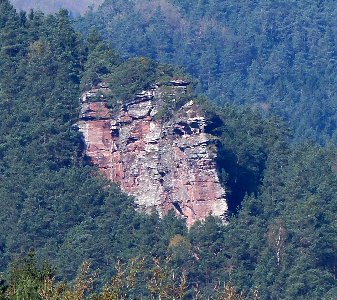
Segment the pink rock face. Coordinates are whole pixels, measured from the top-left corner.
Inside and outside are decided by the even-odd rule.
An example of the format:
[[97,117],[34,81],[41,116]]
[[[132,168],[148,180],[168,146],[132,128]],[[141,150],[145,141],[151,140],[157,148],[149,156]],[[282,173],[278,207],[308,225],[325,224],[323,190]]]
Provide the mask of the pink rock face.
[[[196,220],[203,220],[210,214],[225,218],[227,207],[224,189],[220,184],[216,169],[216,150],[213,137],[205,132],[207,121],[197,105],[192,102],[186,104],[167,122],[155,118],[163,104],[162,100],[163,92],[161,86],[156,86],[151,90],[142,92],[130,103],[123,106],[117,113],[112,113],[107,107],[101,91],[107,92],[107,87],[101,86],[82,95],[82,111],[78,125],[84,136],[86,147],[86,154],[108,179],[118,183],[124,191],[135,197],[137,205],[141,210],[150,211],[154,208],[162,215],[173,209],[181,216],[186,219],[187,225],[191,226]],[[181,81],[172,81],[170,86],[171,90],[170,95],[173,97],[178,88],[180,93],[186,87],[186,83]],[[93,103],[91,98],[95,98]]]

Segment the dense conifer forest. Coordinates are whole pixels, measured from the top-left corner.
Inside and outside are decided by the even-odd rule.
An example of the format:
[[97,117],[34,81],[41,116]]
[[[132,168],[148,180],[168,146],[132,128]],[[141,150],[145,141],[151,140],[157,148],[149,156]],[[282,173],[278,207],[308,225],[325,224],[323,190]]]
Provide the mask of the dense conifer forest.
[[[50,16],[34,11],[27,13],[16,11],[8,0],[0,0],[0,295],[0,299],[266,299],[335,299],[337,294],[337,172],[335,140],[336,134],[336,5],[334,1],[153,1],[154,5],[147,1],[106,1],[97,13],[92,12],[77,21],[71,20],[66,9]],[[77,128],[81,92],[104,80],[115,84],[109,105],[113,107],[118,99],[127,100],[154,81],[173,76],[195,78],[194,91],[190,96],[203,107],[208,118],[214,120],[213,134],[219,139],[218,167],[222,183],[227,188],[230,211],[227,225],[212,216],[188,229],[183,220],[171,213],[160,219],[157,213],[143,214],[135,210],[133,199],[122,192],[118,186],[102,178],[85,156],[83,140]],[[167,118],[174,112],[175,107],[168,107]],[[179,67],[185,68],[190,75],[184,74]]]
[[276,114],[287,120],[294,133],[295,140],[311,139],[322,144],[332,141],[336,144],[336,111],[337,95],[336,91],[337,37],[337,5],[335,0],[320,1],[312,0],[305,1],[287,0],[224,0],[106,0],[96,12],[90,12],[78,21],[77,29],[86,34],[94,28],[98,29],[103,37],[125,57],[136,56],[147,56],[164,63],[170,63],[184,68],[198,80],[198,92],[206,93],[211,100],[221,105],[225,103],[246,104],[259,109],[265,114]]

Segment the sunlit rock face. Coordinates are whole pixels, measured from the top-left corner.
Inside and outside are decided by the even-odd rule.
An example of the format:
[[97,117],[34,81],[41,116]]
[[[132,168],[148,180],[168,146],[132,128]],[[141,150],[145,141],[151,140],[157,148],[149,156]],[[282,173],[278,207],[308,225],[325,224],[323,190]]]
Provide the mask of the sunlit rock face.
[[170,95],[170,101],[175,101],[174,95],[185,93],[188,83],[180,80],[155,85],[150,89],[137,95],[133,101],[121,106],[118,110],[113,112],[107,108],[105,96],[109,91],[108,87],[103,84],[87,92],[82,95],[82,109],[78,125],[84,137],[86,146],[86,154],[107,178],[119,184],[124,191],[134,196],[139,210],[150,211],[154,208],[162,215],[172,209],[186,220],[189,227],[196,221],[204,219],[210,214],[225,218],[227,207],[225,191],[220,184],[216,169],[216,150],[214,137],[207,133],[208,122],[197,104],[190,101],[175,112],[173,117],[165,119],[159,117],[164,104],[164,98]]

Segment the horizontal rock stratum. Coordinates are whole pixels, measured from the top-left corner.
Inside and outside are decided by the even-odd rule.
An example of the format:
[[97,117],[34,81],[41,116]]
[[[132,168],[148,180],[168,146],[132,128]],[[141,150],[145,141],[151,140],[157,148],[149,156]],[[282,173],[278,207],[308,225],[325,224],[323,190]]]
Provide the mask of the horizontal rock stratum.
[[173,80],[168,82],[154,85],[151,89],[139,93],[133,100],[126,104],[120,105],[120,109],[113,111],[107,108],[106,97],[110,89],[106,84],[102,84],[83,94],[81,100],[82,109],[78,125],[80,130],[83,134],[86,146],[86,154],[91,160],[107,178],[119,184],[124,191],[133,196],[139,209],[150,212],[154,207],[161,216],[173,208],[179,216],[185,217],[188,227],[198,220],[203,220],[210,214],[226,218],[227,207],[225,191],[219,181],[216,169],[216,150],[214,137],[207,132],[208,123],[199,106],[191,101],[176,110],[173,116],[169,118],[159,117],[168,101],[176,101],[175,96],[186,93],[188,83],[181,80]]

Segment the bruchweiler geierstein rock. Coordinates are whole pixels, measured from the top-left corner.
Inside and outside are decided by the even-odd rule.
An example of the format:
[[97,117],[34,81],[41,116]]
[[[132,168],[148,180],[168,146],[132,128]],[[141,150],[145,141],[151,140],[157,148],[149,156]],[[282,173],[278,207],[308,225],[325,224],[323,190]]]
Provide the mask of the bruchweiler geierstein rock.
[[197,220],[202,220],[210,214],[225,218],[227,210],[225,190],[220,184],[216,168],[216,150],[214,137],[207,132],[208,123],[199,106],[191,101],[181,107],[169,118],[163,118],[159,116],[167,101],[176,101],[175,95],[186,93],[188,83],[181,80],[173,80],[165,83],[156,84],[150,89],[142,92],[136,96],[134,100],[122,105],[117,109],[111,110],[107,108],[106,97],[110,90],[108,86],[103,83],[83,94],[81,100],[82,109],[78,125],[84,136],[86,147],[86,154],[107,178],[119,184],[124,191],[135,197],[137,206],[144,211],[150,211],[154,208],[162,215],[172,209],[185,218],[189,227]]

